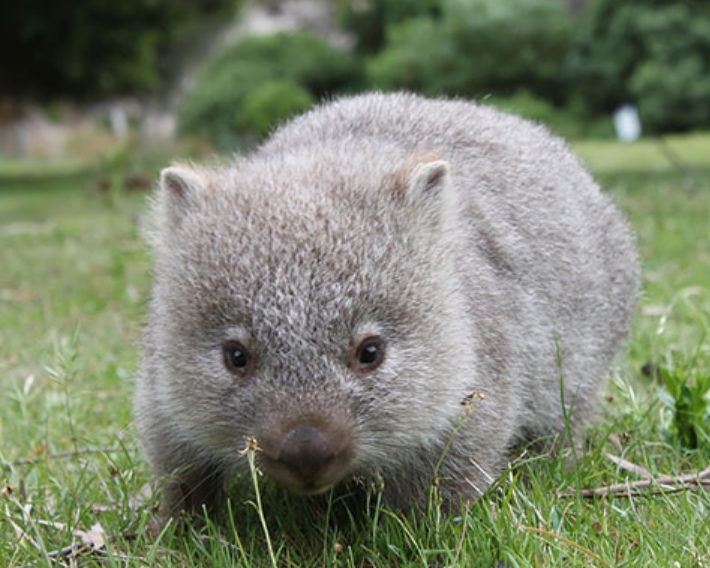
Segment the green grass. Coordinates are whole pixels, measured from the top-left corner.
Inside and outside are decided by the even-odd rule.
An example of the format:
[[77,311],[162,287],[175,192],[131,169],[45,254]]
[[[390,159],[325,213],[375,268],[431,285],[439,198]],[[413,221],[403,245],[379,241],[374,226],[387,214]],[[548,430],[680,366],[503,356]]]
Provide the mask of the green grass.
[[381,510],[372,495],[368,504],[340,498],[319,503],[288,496],[270,486],[264,486],[260,511],[249,483],[233,489],[230,516],[177,531],[170,526],[155,539],[146,530],[157,499],[148,492],[150,476],[138,453],[131,418],[132,379],[149,281],[149,263],[138,235],[137,218],[144,205],[144,195],[99,193],[91,173],[33,171],[26,176],[0,166],[0,444],[0,566],[51,566],[56,552],[73,545],[96,524],[103,530],[106,546],[61,560],[66,566],[271,566],[266,530],[279,566],[495,566],[499,561],[509,566],[710,566],[710,493],[690,491],[592,500],[582,497],[580,490],[640,479],[608,458],[610,453],[644,468],[654,476],[691,474],[710,465],[710,448],[684,449],[674,421],[674,406],[658,378],[641,373],[644,364],[692,384],[710,373],[710,136],[672,139],[672,148],[692,165],[693,183],[673,168],[653,144],[579,143],[576,148],[629,217],[638,234],[644,269],[644,291],[627,354],[609,380],[602,417],[590,432],[592,452],[575,460],[527,454],[514,464],[489,493],[464,512],[444,512],[435,506],[417,518]]

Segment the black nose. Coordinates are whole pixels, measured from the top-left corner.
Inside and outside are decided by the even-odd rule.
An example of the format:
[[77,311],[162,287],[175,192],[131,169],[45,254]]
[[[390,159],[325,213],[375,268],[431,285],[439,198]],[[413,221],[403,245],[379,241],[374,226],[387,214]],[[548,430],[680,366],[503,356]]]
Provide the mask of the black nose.
[[287,466],[291,472],[304,481],[315,480],[326,466],[333,460],[334,454],[330,441],[318,428],[310,425],[301,425],[292,429],[284,438],[278,458],[280,462]]

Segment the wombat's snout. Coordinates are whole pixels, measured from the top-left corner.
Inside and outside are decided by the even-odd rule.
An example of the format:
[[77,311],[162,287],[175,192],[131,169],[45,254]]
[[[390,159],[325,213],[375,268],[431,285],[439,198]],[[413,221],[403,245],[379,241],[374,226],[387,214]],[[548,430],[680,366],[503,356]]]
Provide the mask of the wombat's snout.
[[288,432],[283,441],[278,456],[278,461],[285,465],[295,477],[307,483],[312,482],[320,478],[323,471],[333,460],[335,456],[332,444],[328,437],[316,427],[309,425],[299,425]]
[[289,424],[284,430],[276,429],[262,434],[261,440],[260,465],[266,473],[278,482],[295,492],[308,495],[324,492],[340,481],[350,473],[354,453],[352,429],[349,425],[336,422],[319,417],[315,419],[307,419]]

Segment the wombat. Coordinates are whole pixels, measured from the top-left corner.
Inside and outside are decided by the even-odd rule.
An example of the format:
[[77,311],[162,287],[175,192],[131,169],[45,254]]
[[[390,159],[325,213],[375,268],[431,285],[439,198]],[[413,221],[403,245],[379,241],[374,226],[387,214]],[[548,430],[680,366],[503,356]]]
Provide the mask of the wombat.
[[246,469],[245,440],[257,441],[256,464],[265,474],[295,493],[317,494],[356,477],[379,482],[386,504],[400,508],[423,502],[435,478],[445,502],[479,497],[503,469],[514,445],[571,429],[577,436],[594,411],[602,381],[628,332],[640,278],[635,244],[625,220],[563,143],[545,128],[487,107],[460,100],[433,100],[401,93],[361,95],[329,102],[283,125],[257,150],[226,167],[173,166],[164,170],[149,218],[148,237],[154,253],[154,282],[135,401],[138,427],[145,455],[163,482],[163,511],[166,515],[218,505],[225,480]]

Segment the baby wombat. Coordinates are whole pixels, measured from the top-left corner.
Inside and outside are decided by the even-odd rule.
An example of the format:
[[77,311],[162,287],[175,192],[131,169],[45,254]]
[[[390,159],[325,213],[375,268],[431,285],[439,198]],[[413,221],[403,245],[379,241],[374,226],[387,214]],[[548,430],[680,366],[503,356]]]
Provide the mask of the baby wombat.
[[601,382],[628,332],[639,276],[635,245],[626,222],[563,143],[541,126],[466,101],[430,100],[407,94],[369,94],[330,102],[284,125],[256,151],[225,168],[174,166],[163,171],[148,231],[154,254],[154,285],[135,402],[142,447],[156,474],[164,480],[163,512],[168,515],[218,504],[225,479],[247,468],[246,439],[256,440],[258,468],[297,494],[317,494],[353,477],[379,481],[386,502],[396,508],[420,502],[435,476],[445,500],[479,497],[504,467],[511,445],[564,431],[566,419],[576,433],[593,412]]

